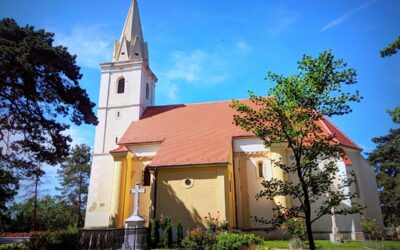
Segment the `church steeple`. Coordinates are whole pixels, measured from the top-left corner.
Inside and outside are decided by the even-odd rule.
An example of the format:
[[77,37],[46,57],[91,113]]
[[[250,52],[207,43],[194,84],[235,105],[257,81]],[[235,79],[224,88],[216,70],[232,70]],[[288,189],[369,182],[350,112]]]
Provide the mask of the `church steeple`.
[[132,0],[121,35],[119,42],[116,40],[114,44],[113,62],[118,62],[132,60],[143,60],[148,66],[148,50],[147,43],[144,41],[141,24],[137,0]]

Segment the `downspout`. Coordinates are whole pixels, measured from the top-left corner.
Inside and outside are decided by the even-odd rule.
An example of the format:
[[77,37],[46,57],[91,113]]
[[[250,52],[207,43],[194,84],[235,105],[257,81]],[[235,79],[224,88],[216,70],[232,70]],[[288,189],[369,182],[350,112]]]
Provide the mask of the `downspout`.
[[154,208],[153,215],[153,220],[157,219],[156,218],[156,214],[157,202],[157,184],[158,180],[157,175],[157,167],[155,167],[154,170],[154,189],[155,187],[154,192],[154,201],[153,210]]
[[232,161],[233,177],[233,181],[234,187],[233,189],[235,193],[234,192],[235,198],[235,205],[234,203],[235,209],[235,224],[237,229],[238,227],[238,219],[237,200],[236,183],[235,165],[234,149],[233,144],[233,139],[231,140],[232,154]]

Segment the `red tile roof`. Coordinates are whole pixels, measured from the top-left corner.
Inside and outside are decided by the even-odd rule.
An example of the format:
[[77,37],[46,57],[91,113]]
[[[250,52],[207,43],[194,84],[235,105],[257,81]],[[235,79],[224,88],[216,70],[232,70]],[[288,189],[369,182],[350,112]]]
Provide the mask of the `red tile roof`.
[[[241,129],[233,124],[233,118],[234,110],[229,107],[232,101],[224,101],[209,103],[172,105],[147,107],[140,121],[132,122],[118,143],[121,145],[141,143],[158,142],[162,143],[152,162],[152,166],[163,166],[186,165],[203,164],[224,163],[228,162],[233,138],[243,136],[252,136],[251,134]],[[343,140],[343,145],[358,148],[355,144],[336,128],[327,120],[326,125],[337,137],[339,141]],[[250,102],[247,100],[242,100],[242,102]]]
[[122,153],[130,151],[124,146],[119,146],[119,147],[115,149],[110,151],[110,153]]

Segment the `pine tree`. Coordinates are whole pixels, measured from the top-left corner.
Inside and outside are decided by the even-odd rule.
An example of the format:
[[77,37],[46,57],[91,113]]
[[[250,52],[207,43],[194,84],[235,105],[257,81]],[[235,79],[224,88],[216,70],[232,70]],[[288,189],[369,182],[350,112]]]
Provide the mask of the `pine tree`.
[[[368,155],[368,160],[374,168],[376,174],[381,205],[384,221],[387,226],[398,225],[400,224],[400,128],[393,129],[390,129],[388,134],[384,136],[373,138],[372,141],[377,145],[375,150]],[[393,111],[388,111],[392,116],[393,121],[400,124],[399,115],[399,107]]]
[[41,29],[37,30],[32,26],[21,27],[12,19],[0,19],[0,158],[0,207],[4,207],[4,203],[13,196],[18,185],[15,184],[22,175],[32,168],[32,162],[42,164],[56,165],[68,154],[71,138],[64,133],[69,127],[68,120],[77,126],[83,123],[97,125],[97,119],[93,111],[95,104],[91,102],[86,91],[80,87],[79,81],[82,77],[80,69],[76,64],[76,56],[70,54],[64,46],[54,46],[54,34]]
[[76,223],[78,227],[84,226],[83,225],[84,220],[83,215],[87,198],[88,189],[90,173],[91,153],[90,147],[84,144],[74,146],[69,155],[62,164],[58,172],[61,187],[56,189],[61,190],[61,194],[63,198],[67,203],[71,204],[75,207]]

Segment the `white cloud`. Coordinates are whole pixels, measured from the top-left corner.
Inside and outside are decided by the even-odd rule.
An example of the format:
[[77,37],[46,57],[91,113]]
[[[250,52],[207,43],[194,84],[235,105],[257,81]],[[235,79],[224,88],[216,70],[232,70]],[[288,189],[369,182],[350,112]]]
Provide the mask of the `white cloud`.
[[93,143],[93,132],[84,127],[78,127],[72,126],[63,134],[69,135],[72,139],[71,145],[72,147],[79,144],[83,144],[92,145]]
[[197,49],[189,52],[179,51],[175,51],[170,54],[169,62],[165,68],[159,71],[160,79],[163,79],[163,83],[159,85],[158,94],[163,96],[169,103],[174,103],[179,99],[178,96],[179,89],[182,85],[187,84],[194,85],[200,87],[209,85],[218,84],[226,80],[227,76],[226,69],[226,62],[223,60],[221,55],[215,52],[210,53]]
[[70,52],[77,55],[77,60],[79,65],[92,68],[99,68],[99,64],[104,62],[111,61],[112,53],[112,44],[113,38],[105,34],[104,27],[99,25],[89,26],[77,27],[73,29],[71,33],[67,34],[60,32],[58,32],[55,38],[56,39],[56,43],[67,47]]
[[177,88],[176,84],[172,84],[170,83],[168,87],[167,95],[170,100],[175,101],[177,98],[176,94],[177,90]]
[[370,0],[370,1],[363,3],[365,4],[360,5],[353,9],[347,12],[335,19],[331,21],[321,28],[320,32],[323,32],[332,28],[339,25],[344,22],[348,19],[355,13],[361,10],[374,3],[377,0]]
[[226,75],[223,69],[224,65],[223,61],[217,55],[204,52],[200,50],[195,50],[189,53],[186,53],[182,51],[176,51],[171,54],[172,67],[169,68],[164,75],[166,80],[172,81],[181,80],[185,81],[189,83],[213,84],[220,83],[226,79]]
[[177,84],[173,83],[169,81],[163,81],[163,83],[159,85],[158,86],[156,90],[157,92],[157,96],[163,96],[167,101],[167,103],[176,103],[178,98],[177,97],[178,88]]
[[270,11],[270,15],[267,16],[265,22],[267,26],[267,31],[272,35],[277,35],[285,31],[297,21],[299,14],[290,10],[286,8],[280,7],[276,7],[278,8],[274,8]]
[[249,45],[244,41],[237,41],[236,44],[236,48],[241,51],[246,52],[251,50],[251,46]]

